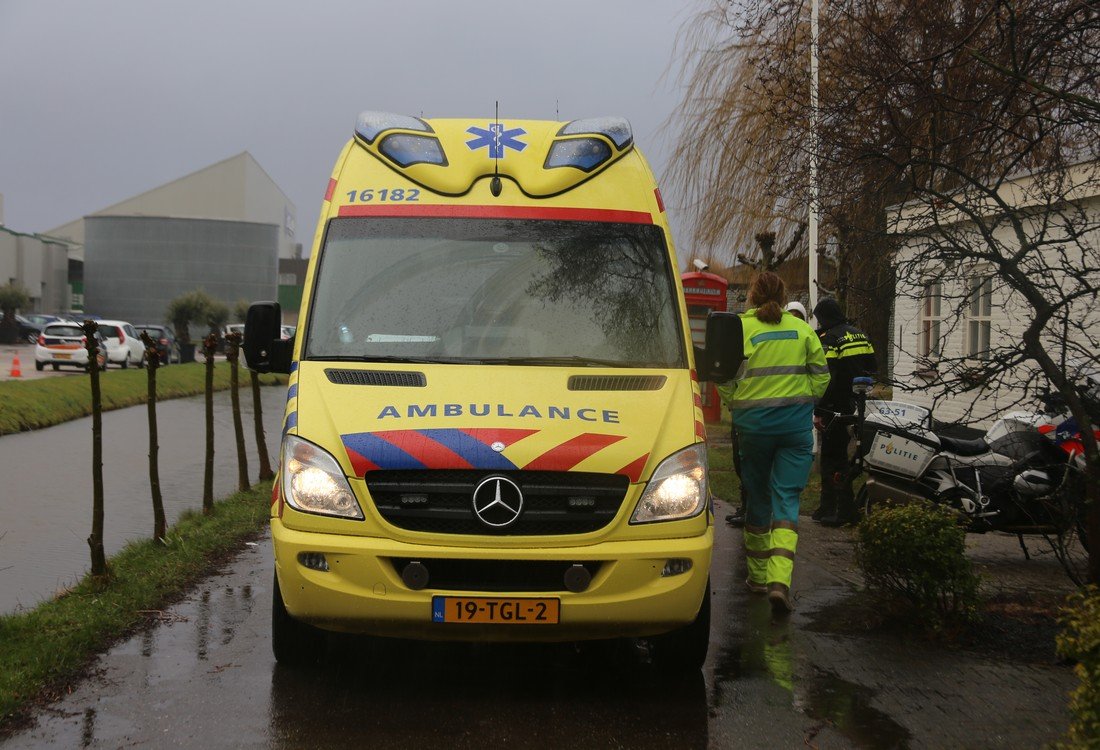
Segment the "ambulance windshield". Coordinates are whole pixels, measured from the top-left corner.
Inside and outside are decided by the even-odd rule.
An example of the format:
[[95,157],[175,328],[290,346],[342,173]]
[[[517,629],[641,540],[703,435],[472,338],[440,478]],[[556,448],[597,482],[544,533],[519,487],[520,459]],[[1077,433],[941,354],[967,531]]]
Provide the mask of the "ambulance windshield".
[[562,221],[416,217],[412,218],[340,218],[331,220],[318,266],[305,342],[304,358],[324,360],[594,365],[663,368],[686,367],[673,277],[661,228],[652,225]]

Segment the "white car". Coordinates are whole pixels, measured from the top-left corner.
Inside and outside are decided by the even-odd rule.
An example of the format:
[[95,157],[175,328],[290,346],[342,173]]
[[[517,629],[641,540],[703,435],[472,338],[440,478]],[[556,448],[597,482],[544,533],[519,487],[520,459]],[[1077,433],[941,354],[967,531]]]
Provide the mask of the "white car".
[[125,321],[111,320],[97,320],[98,326],[105,338],[107,345],[107,354],[108,364],[116,364],[125,370],[131,363],[141,367],[145,367],[145,347],[133,325]]
[[[55,372],[62,366],[69,366],[88,370],[88,355],[84,344],[85,340],[84,331],[78,323],[48,323],[38,338],[35,349],[35,369],[41,372],[48,363]],[[100,334],[100,346],[99,363],[101,368],[105,366],[104,340]]]

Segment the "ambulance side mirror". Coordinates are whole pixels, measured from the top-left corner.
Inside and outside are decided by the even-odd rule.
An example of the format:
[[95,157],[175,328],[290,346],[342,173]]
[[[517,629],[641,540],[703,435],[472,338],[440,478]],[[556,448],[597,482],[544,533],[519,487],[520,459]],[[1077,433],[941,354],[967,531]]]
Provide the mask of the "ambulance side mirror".
[[245,324],[243,348],[246,362],[249,368],[259,373],[276,373],[289,374],[293,351],[293,340],[281,340],[281,309],[278,302],[254,302],[249,308]]
[[724,382],[734,378],[744,359],[744,347],[742,322],[740,317],[732,312],[710,312],[706,323],[704,360],[705,374],[700,370],[699,379],[718,383]]

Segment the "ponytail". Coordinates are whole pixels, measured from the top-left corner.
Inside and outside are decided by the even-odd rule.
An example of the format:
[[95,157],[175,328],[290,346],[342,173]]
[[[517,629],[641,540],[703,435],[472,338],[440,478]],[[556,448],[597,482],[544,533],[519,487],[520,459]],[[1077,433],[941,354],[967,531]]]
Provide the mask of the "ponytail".
[[781,321],[783,313],[782,305],[786,302],[786,295],[785,284],[779,276],[772,272],[764,272],[757,276],[751,286],[748,297],[750,304],[756,308],[756,316],[758,320],[768,324],[776,324]]
[[774,301],[769,301],[757,308],[756,317],[764,323],[773,324],[779,323],[782,317],[783,309]]

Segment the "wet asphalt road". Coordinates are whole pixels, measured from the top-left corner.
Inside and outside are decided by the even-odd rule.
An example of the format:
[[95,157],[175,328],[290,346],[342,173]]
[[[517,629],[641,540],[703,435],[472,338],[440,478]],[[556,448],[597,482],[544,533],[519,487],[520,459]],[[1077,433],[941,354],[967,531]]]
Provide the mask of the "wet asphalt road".
[[[774,623],[767,602],[734,585],[733,533],[723,530],[715,568],[715,615],[710,660],[704,673],[672,678],[655,672],[647,662],[643,644],[629,643],[570,646],[372,642],[348,637],[332,640],[328,662],[315,669],[295,672],[278,667],[271,656],[269,622],[272,570],[268,540],[248,549],[226,575],[209,580],[192,597],[164,614],[162,624],[117,646],[73,694],[44,714],[36,727],[0,745],[4,748],[56,747],[517,748],[619,748],[800,747],[809,736],[817,747],[897,747],[906,732],[864,705],[860,724],[840,733],[818,717],[816,706],[828,711],[829,694],[845,688],[840,682],[820,678],[809,691],[794,688],[796,664],[790,640],[798,619]],[[858,692],[844,699],[859,705]]]
[[[79,579],[90,564],[86,539],[90,532],[92,511],[91,472],[91,417],[36,431],[0,436],[0,475],[3,479],[0,521],[0,613],[32,606]],[[110,411],[103,414],[103,466],[105,497],[105,547],[108,555],[115,553],[129,540],[152,536],[153,521],[148,474],[148,431],[146,406]],[[174,522],[184,510],[201,508],[205,444],[204,401],[202,396],[158,403],[159,465],[162,492],[168,523]],[[228,390],[215,393],[215,497],[226,497],[237,488],[237,462]],[[276,453],[286,390],[284,386],[261,388],[268,451]],[[251,479],[258,473],[250,391],[243,390],[241,404]]]
[[[1,743],[0,749],[53,747],[318,748],[919,748],[1036,748],[1053,741],[1066,726],[1066,693],[1075,683],[1069,668],[993,661],[913,640],[873,639],[821,631],[813,615],[850,592],[850,532],[806,529],[796,577],[797,611],[788,619],[775,621],[764,598],[747,593],[737,533],[720,524],[712,576],[714,615],[709,659],[702,673],[673,679],[652,671],[640,644],[586,647],[372,642],[349,638],[333,639],[327,662],[311,670],[291,671],[276,666],[270,650],[271,554],[267,539],[249,547],[224,573],[206,580],[186,600],[163,613],[160,623],[115,646],[65,698],[42,711],[33,726]],[[998,555],[1011,554],[1015,540],[988,537]]]

